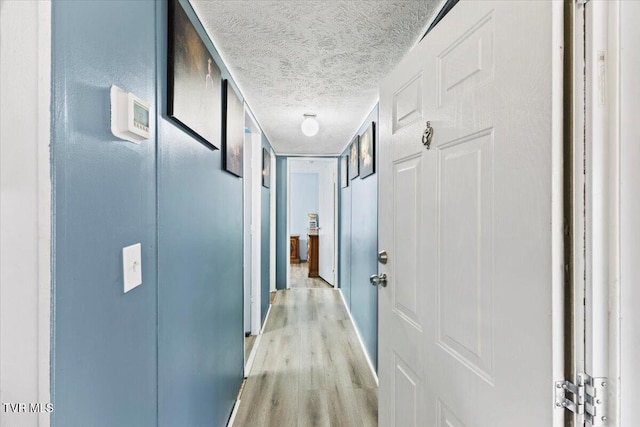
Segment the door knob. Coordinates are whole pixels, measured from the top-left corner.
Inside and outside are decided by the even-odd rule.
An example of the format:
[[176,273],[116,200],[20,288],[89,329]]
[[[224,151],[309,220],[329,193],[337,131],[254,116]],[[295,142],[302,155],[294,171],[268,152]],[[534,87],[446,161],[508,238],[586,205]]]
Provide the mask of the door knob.
[[386,251],[384,250],[383,250],[378,253],[378,262],[382,264],[387,264],[388,259],[388,255]]
[[386,273],[382,273],[381,275],[375,275],[370,276],[370,282],[372,286],[379,286],[386,287],[387,285],[387,277]]
[[422,137],[422,143],[426,148],[428,151],[430,147],[434,131],[433,127],[431,125],[430,121],[426,121],[426,127]]

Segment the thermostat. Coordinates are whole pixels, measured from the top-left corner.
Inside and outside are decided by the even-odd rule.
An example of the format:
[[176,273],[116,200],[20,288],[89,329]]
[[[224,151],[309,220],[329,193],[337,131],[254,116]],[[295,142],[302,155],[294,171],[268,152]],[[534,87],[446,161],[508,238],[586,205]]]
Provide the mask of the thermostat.
[[126,92],[117,86],[112,85],[110,94],[111,102],[111,130],[114,136],[131,142],[138,143],[150,138],[150,108],[148,104],[131,93]]

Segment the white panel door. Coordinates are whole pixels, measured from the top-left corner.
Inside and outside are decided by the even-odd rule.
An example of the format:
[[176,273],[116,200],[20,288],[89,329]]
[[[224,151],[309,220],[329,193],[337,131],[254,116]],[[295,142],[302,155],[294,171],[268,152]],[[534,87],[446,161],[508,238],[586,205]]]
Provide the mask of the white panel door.
[[318,240],[319,248],[319,276],[332,285],[336,284],[335,277],[335,198],[336,192],[335,161],[321,162],[322,167],[319,173],[319,227],[320,227]]
[[[388,274],[388,285],[379,290],[379,418],[381,426],[486,427],[558,426],[563,412],[554,410],[554,376],[561,346],[558,300],[562,283],[561,207],[561,120],[556,120],[561,78],[561,2],[461,1],[381,84],[381,144],[379,248],[388,251],[389,263],[379,265],[379,274]],[[430,149],[423,145],[422,137],[427,119],[435,129]]]

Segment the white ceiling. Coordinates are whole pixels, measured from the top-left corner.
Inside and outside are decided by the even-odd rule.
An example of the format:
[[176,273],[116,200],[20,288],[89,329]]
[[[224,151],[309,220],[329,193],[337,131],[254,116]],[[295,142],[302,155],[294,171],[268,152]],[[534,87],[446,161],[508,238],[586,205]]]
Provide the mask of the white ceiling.
[[[300,0],[191,0],[194,9],[244,95],[258,121],[278,154],[340,154],[378,100],[378,84],[414,45],[422,35],[441,0],[304,1]],[[300,128],[304,113],[316,113],[321,130],[313,138],[303,135]]]

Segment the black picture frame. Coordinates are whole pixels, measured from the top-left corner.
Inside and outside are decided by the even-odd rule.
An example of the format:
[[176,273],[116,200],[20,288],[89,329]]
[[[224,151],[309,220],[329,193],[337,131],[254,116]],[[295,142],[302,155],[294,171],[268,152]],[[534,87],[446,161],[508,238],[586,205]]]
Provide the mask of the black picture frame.
[[223,166],[226,171],[236,176],[243,177],[243,156],[245,124],[244,121],[244,105],[240,98],[230,84],[229,80],[225,79],[223,85]]
[[262,186],[266,188],[270,188],[271,174],[271,156],[269,150],[263,147],[263,152],[262,175]]
[[359,166],[360,178],[363,179],[375,173],[375,122],[372,122],[359,138]]
[[359,176],[359,138],[357,135],[351,143],[348,156],[349,160],[349,168],[348,166],[349,173],[348,175],[350,180],[352,180]]
[[349,156],[348,154],[341,157],[341,188],[345,188],[348,187],[349,181],[348,177],[349,169]]
[[220,148],[222,129],[222,81],[221,72],[205,42],[200,36],[195,26],[178,0],[169,0],[168,30],[167,83],[167,115],[190,134],[210,147],[216,149]]

